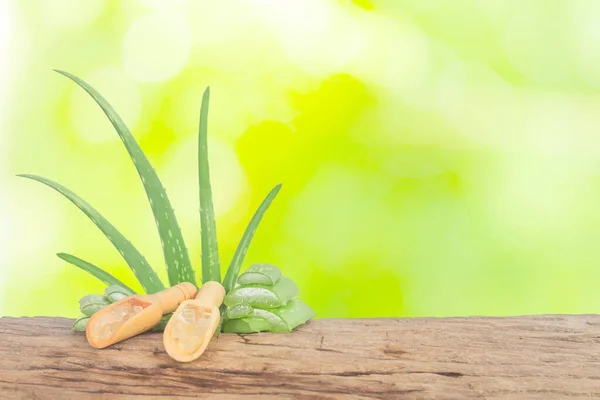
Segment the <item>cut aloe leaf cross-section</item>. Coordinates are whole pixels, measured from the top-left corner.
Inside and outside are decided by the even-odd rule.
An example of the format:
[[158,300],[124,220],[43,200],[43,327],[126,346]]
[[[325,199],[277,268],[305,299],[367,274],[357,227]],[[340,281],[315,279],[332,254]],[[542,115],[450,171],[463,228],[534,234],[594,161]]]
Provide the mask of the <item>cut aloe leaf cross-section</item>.
[[222,326],[222,331],[225,333],[254,333],[266,331],[269,331],[270,325],[268,321],[263,318],[259,317],[249,317],[239,319],[235,319],[224,322]]
[[284,322],[290,331],[294,329],[298,326],[305,323],[316,316],[316,312],[303,301],[299,299],[293,299],[284,306],[280,308],[269,310],[281,318]]
[[118,285],[111,285],[105,289],[105,297],[112,303],[116,302],[134,294],[134,293]]
[[293,299],[284,306],[272,309],[261,309],[255,308],[245,316],[237,315],[242,309],[238,306],[231,307],[233,319],[228,315],[229,319],[223,324],[223,331],[227,333],[250,333],[263,331],[276,332],[290,332],[297,327],[315,316],[314,311],[305,303],[299,299]]
[[244,273],[240,275],[237,281],[239,285],[258,285],[273,286],[281,279],[282,275],[280,271],[276,266],[269,264],[253,264]]
[[85,315],[90,317],[99,310],[109,305],[110,301],[103,295],[94,294],[90,294],[85,296],[79,300],[80,307],[80,311]]
[[238,304],[227,308],[225,312],[225,319],[236,319],[246,317],[251,315],[253,311],[253,307],[247,304]]
[[224,304],[229,307],[239,304],[248,304],[255,308],[261,308],[265,309],[279,307],[286,304],[290,300],[298,295],[299,291],[297,285],[290,279],[286,278],[282,278],[273,286],[260,286],[256,285],[246,286],[238,286],[225,297]]
[[78,332],[85,332],[90,317],[86,315],[81,315],[81,316],[77,318],[72,326],[72,330]]
[[70,79],[87,92],[101,108],[114,127],[126,148],[136,168],[145,189],[157,226],[163,250],[169,281],[172,286],[182,282],[196,283],[195,275],[183,237],[172,207],[161,181],[137,142],[121,118],[102,95],[85,81],[65,71],[55,70]]

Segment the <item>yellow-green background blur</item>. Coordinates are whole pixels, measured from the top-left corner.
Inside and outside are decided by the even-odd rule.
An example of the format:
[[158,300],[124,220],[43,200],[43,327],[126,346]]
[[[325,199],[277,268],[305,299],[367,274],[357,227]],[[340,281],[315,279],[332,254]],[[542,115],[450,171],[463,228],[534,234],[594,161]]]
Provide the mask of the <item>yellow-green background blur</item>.
[[197,272],[200,268],[196,140],[200,101],[204,88],[210,84],[209,149],[222,265],[225,269],[250,216],[271,187],[280,181],[284,187],[260,226],[245,263],[270,262],[299,284],[303,298],[323,317],[429,316],[599,312],[600,304],[600,0],[201,0],[191,1],[9,0],[0,3],[1,232],[0,276],[1,288],[0,315],[77,315],[79,297],[104,290],[101,282],[56,258],[55,252],[68,252],[95,263],[137,288],[133,275],[111,244],[77,208],[46,186],[14,177],[18,173],[37,173],[64,184],[95,206],[138,247],[166,282],[166,275],[158,235],[141,183],[121,141],[98,107],[73,83],[51,71],[55,67],[83,77],[107,97],[128,124],[160,176],[174,206]]

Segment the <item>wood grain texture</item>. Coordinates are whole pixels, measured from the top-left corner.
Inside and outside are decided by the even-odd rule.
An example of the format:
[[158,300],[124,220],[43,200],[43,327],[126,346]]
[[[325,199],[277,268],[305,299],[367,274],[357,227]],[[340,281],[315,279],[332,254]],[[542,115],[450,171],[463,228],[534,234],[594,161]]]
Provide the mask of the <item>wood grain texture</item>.
[[314,320],[291,334],[223,334],[215,338],[204,355],[194,363],[180,364],[172,361],[164,351],[160,334],[152,333],[144,334],[103,350],[96,350],[87,344],[84,335],[70,331],[72,320],[61,318],[0,318],[0,399],[176,399],[194,398],[217,399],[549,399],[600,397],[600,315],[548,316],[497,318],[395,319]]

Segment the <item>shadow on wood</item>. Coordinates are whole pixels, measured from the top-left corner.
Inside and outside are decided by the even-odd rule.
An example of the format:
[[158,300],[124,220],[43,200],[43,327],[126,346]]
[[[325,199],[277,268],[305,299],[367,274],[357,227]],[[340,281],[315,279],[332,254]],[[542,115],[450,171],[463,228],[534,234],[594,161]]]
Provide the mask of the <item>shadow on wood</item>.
[[395,319],[325,319],[312,321],[291,334],[264,333],[248,335],[222,334],[215,338],[202,358],[188,364],[176,363],[169,358],[162,346],[161,333],[146,333],[101,351],[88,346],[83,334],[70,331],[72,320],[63,318],[0,318],[0,398],[21,399],[165,399],[188,398],[226,399],[441,399],[481,398],[490,399],[544,399],[600,396],[600,315],[499,318]]

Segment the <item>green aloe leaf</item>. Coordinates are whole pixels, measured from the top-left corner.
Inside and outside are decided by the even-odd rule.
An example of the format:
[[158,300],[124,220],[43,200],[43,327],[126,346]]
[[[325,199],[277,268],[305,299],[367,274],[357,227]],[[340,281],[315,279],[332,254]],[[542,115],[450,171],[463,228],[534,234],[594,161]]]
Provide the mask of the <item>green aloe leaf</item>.
[[270,310],[267,310],[255,308],[252,314],[253,317],[260,317],[265,319],[270,325],[268,331],[273,332],[289,332],[291,331],[283,320],[278,315],[274,313]]
[[87,83],[81,79],[65,71],[55,70],[70,79],[86,91],[98,104],[111,122],[125,146],[135,166],[144,186],[159,232],[168,274],[169,281],[171,286],[184,282],[196,283],[195,275],[183,237],[172,207],[162,183],[138,144],[121,118],[103,96]]
[[208,157],[207,133],[208,121],[208,111],[210,96],[210,89],[208,86],[203,94],[201,107],[199,129],[198,154],[199,188],[201,234],[202,266],[202,279],[203,283],[210,281],[221,282],[221,277],[216,229],[216,225],[212,195]]
[[270,205],[280,191],[282,185],[278,184],[268,194],[260,205],[249,223],[235,252],[234,256],[228,269],[223,283],[226,293],[229,293],[234,287],[239,274],[240,269],[254,235],[257,229],[259,224]]
[[317,315],[306,303],[299,299],[293,299],[284,306],[280,308],[269,310],[281,318],[290,331],[303,324]]
[[80,311],[85,315],[90,317],[99,310],[109,305],[110,301],[103,295],[95,294],[91,294],[85,296],[79,300],[80,307]]
[[252,317],[245,317],[247,318],[229,320],[223,323],[222,328],[223,333],[255,333],[264,331],[268,331],[271,326],[268,321],[261,317]]
[[86,214],[107,237],[122,255],[147,293],[155,293],[165,288],[153,269],[135,247],[107,220],[95,209],[88,203],[67,188],[55,182],[45,178],[34,175],[25,174],[19,176],[35,180],[47,185],[62,194]]
[[72,255],[65,253],[58,253],[57,256],[67,262],[89,273],[106,284],[109,285],[116,285],[121,287],[129,291],[133,294],[136,292],[134,291],[118,279],[112,275],[106,272],[100,268],[86,261]]
[[249,285],[253,284],[260,285],[271,286],[277,283],[281,279],[282,275],[280,271],[276,266],[269,264],[253,264],[244,273],[240,275],[237,281],[239,285]]
[[[306,322],[315,316],[314,311],[305,303],[299,299],[292,299],[285,305],[277,308],[267,309],[253,308],[245,304],[240,304],[227,309],[226,318],[223,328],[225,332],[246,333],[261,331],[278,332],[290,332],[298,326]],[[265,320],[267,324],[257,321],[257,317]],[[241,321],[237,323],[228,323],[234,320]]]
[[78,332],[85,332],[88,321],[90,317],[86,315],[82,315],[76,319],[72,327],[72,330]]
[[224,304],[229,307],[239,304],[247,304],[255,308],[269,309],[282,306],[297,295],[299,291],[295,283],[290,278],[281,278],[275,285],[271,287],[254,285],[250,286],[239,286],[232,290],[224,299]]
[[227,308],[225,312],[225,318],[229,320],[230,319],[234,319],[246,317],[251,315],[254,309],[250,305],[246,304],[238,304]]
[[111,285],[105,289],[105,297],[112,303],[116,302],[134,294],[132,291],[118,285]]

